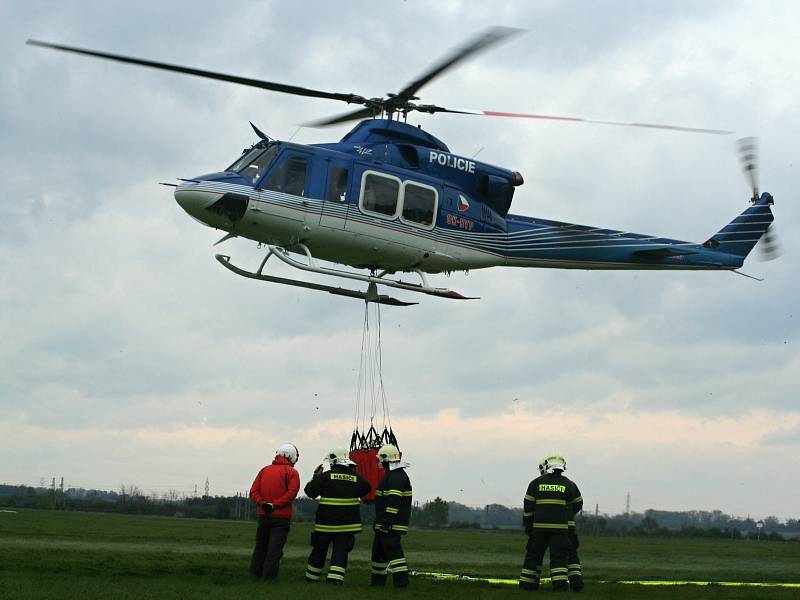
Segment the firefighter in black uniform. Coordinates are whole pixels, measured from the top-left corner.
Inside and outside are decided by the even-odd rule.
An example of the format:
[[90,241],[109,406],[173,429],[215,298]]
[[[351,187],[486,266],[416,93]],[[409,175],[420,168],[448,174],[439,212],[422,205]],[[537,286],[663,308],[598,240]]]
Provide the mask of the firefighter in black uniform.
[[356,473],[353,467],[355,463],[348,458],[347,451],[343,448],[335,448],[325,458],[331,465],[330,471],[324,472],[322,465],[318,465],[313,478],[304,488],[305,494],[310,498],[320,497],[316,514],[314,530],[311,537],[312,550],[309,556],[304,579],[309,582],[320,581],[329,546],[332,546],[331,560],[326,579],[327,583],[342,584],[345,576],[349,552],[354,548],[355,534],[362,531],[360,508],[360,498],[371,492],[371,486],[367,480]]
[[[573,501],[567,505],[572,515],[568,523],[568,536],[570,544],[567,567],[567,573],[571,591],[581,591],[584,587],[580,560],[578,555],[579,541],[576,530],[576,516],[579,511],[575,509],[578,502],[582,503],[582,498],[577,491],[573,496]],[[546,471],[544,458],[538,466],[540,475],[544,475]],[[570,484],[574,486],[574,482],[570,481]]]
[[392,572],[394,588],[403,588],[409,585],[408,569],[401,542],[401,536],[408,532],[412,500],[412,487],[408,476],[405,471],[409,464],[400,462],[400,453],[396,445],[386,444],[378,450],[377,458],[381,463],[385,471],[376,491],[375,502],[376,515],[374,526],[374,536],[371,559],[371,585],[385,587],[388,570]]
[[545,473],[532,481],[529,485],[524,499],[523,522],[528,539],[525,557],[519,580],[520,589],[533,591],[538,589],[544,553],[549,547],[550,555],[550,574],[553,591],[569,591],[568,570],[567,566],[571,547],[568,536],[568,520],[582,508],[582,500],[577,486],[562,474],[567,465],[564,459],[559,453],[551,453],[543,462]]

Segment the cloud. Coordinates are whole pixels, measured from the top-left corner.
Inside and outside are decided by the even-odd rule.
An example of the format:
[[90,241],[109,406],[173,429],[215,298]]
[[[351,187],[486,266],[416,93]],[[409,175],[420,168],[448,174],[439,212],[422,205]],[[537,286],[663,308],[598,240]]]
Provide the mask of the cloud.
[[[543,453],[556,449],[567,455],[569,473],[583,488],[588,507],[597,502],[603,511],[620,511],[627,490],[636,498],[638,510],[656,506],[667,509],[717,508],[738,514],[757,511],[791,515],[779,499],[764,499],[758,490],[747,488],[730,497],[724,490],[738,487],[749,474],[775,478],[792,469],[790,456],[773,455],[768,462],[762,459],[772,440],[797,431],[800,416],[785,418],[758,410],[736,418],[722,416],[703,418],[675,415],[670,412],[609,411],[601,417],[554,410],[533,412],[517,406],[489,416],[471,417],[456,409],[444,410],[429,417],[395,416],[392,423],[407,460],[411,461],[416,498],[423,500],[439,495],[471,504],[498,502],[516,506]],[[38,455],[53,453],[48,472],[65,473],[68,484],[110,488],[119,481],[132,482],[146,489],[190,489],[194,482],[208,477],[218,494],[243,489],[279,444],[289,439],[300,448],[302,462],[298,463],[304,482],[329,448],[347,442],[353,419],[344,416],[302,428],[288,427],[278,415],[266,415],[245,425],[218,427],[206,425],[120,429],[96,426],[77,431],[54,428],[40,428],[22,423],[0,428],[6,446],[20,457],[12,472],[25,481],[37,476]],[[675,493],[675,482],[691,481],[691,493]],[[104,473],[111,466],[124,464],[124,470]],[[71,449],[67,457],[58,452],[65,446]],[[32,452],[30,440],[37,440],[37,452]]]

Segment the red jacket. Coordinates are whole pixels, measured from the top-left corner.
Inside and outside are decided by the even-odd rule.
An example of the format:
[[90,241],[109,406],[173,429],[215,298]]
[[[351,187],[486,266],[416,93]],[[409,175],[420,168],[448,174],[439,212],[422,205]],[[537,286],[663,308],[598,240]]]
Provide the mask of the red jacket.
[[[266,466],[260,470],[253,483],[250,490],[250,498],[257,504],[263,501],[272,503],[274,507],[271,516],[279,518],[291,518],[292,512],[292,502],[298,494],[300,483],[299,474],[293,467],[289,460],[282,456],[276,456],[271,465]],[[259,506],[258,513],[260,517],[266,516],[264,510]]]

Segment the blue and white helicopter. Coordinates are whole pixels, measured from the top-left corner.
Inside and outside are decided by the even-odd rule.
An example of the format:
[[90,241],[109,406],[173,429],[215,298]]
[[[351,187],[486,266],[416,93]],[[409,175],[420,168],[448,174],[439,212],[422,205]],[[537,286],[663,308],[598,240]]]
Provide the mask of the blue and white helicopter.
[[[454,154],[442,140],[406,122],[410,112],[472,114],[492,116],[578,121],[716,134],[731,132],[640,123],[626,123],[555,116],[460,109],[417,103],[417,91],[436,77],[468,57],[520,31],[496,26],[467,42],[396,94],[373,98],[310,89],[33,40],[32,45],[308,97],[333,99],[362,106],[358,110],[311,124],[321,126],[361,120],[340,142],[304,145],[272,139],[250,123],[260,139],[223,171],[181,180],[173,193],[178,204],[199,222],[227,233],[218,243],[238,236],[266,245],[267,253],[257,270],[248,271],[234,265],[228,256],[216,254],[217,261],[238,275],[270,282],[298,286],[383,304],[402,305],[414,304],[378,293],[378,285],[453,299],[467,299],[456,291],[431,286],[426,275],[500,266],[587,269],[736,270],[763,236],[767,254],[776,250],[770,234],[772,195],[757,191],[755,139],[740,140],[741,159],[753,192],[749,207],[705,242],[698,243],[509,214],[515,189],[524,183],[520,173]],[[273,256],[296,269],[366,283],[365,291],[265,274],[266,261]],[[421,282],[413,283],[391,277],[398,273],[415,273]],[[324,266],[318,260],[347,265],[365,273]]]

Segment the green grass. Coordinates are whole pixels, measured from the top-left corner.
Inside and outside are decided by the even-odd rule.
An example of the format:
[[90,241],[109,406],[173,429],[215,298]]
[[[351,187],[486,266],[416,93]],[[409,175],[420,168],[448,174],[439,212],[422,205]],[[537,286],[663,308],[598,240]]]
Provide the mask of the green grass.
[[[352,553],[345,588],[304,584],[302,577],[308,550],[309,526],[294,525],[288,541],[278,583],[252,582],[246,574],[255,530],[253,523],[210,521],[137,516],[40,511],[20,511],[16,514],[0,513],[0,598],[92,598],[115,599],[170,598],[238,599],[269,598],[350,598],[360,594],[375,599],[398,596],[392,588],[377,592],[367,587],[370,533],[361,534]],[[800,600],[799,588],[643,587],[598,582],[635,579],[800,582],[800,543],[668,539],[594,538],[583,536],[581,554],[588,585],[583,598],[716,598],[782,598]],[[524,537],[520,534],[473,531],[412,531],[404,541],[411,569],[508,578],[516,578],[524,550]],[[462,581],[434,581],[415,577],[405,595],[417,598],[500,598],[524,596],[514,587]]]

